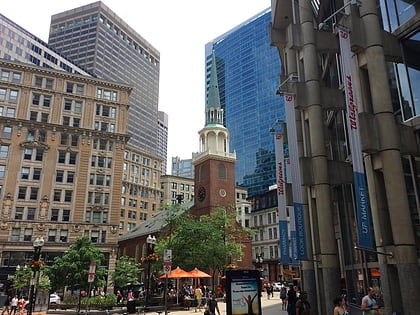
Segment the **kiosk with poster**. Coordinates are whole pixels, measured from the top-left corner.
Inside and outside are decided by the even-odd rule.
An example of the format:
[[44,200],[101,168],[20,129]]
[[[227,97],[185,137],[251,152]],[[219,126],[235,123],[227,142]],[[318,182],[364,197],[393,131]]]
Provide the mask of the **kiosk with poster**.
[[258,270],[228,270],[226,273],[226,291],[227,315],[261,315],[261,298],[260,294],[261,290],[260,273]]

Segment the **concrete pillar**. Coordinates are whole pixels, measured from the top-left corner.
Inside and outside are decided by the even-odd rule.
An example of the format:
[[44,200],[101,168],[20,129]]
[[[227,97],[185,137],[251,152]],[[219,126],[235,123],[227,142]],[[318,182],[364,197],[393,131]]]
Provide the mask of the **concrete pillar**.
[[[366,38],[366,48],[364,52],[367,64],[373,113],[375,118],[380,149],[376,157],[380,159],[382,165],[383,183],[385,191],[393,244],[382,244],[383,238],[378,239],[384,231],[381,226],[374,225],[376,240],[379,246],[390,246],[395,257],[387,262],[396,264],[396,270],[398,274],[399,285],[392,284],[384,284],[392,290],[389,295],[401,295],[403,314],[416,314],[420,308],[420,299],[415,295],[407,292],[417,292],[420,279],[420,271],[416,254],[416,247],[406,189],[400,152],[399,131],[393,113],[391,96],[381,36],[381,29],[377,12],[376,1],[364,1],[360,9],[360,13]],[[379,262],[384,266],[386,262],[382,257]],[[371,196],[371,190],[375,187],[369,187],[369,193]],[[367,164],[366,167],[372,168],[372,164]],[[385,305],[390,302],[385,300]],[[393,278],[391,274],[389,281]],[[384,280],[389,279],[385,276]]]
[[[309,293],[309,301],[310,301],[313,315],[317,315],[318,305],[318,291],[316,285],[314,263],[310,261],[301,261],[301,274],[303,289]],[[311,237],[313,231],[311,229],[308,201],[307,195],[305,187],[302,187],[302,200],[305,217],[306,240],[308,256],[311,260],[313,257],[312,242],[310,241],[314,238]],[[284,67],[287,71],[287,77],[298,74],[297,63],[297,56],[296,52],[288,47],[287,46],[284,50],[286,54],[286,67]],[[301,116],[301,112],[299,110],[295,110],[295,118],[299,158],[303,157],[305,154],[304,149],[303,128]]]
[[321,261],[320,267],[321,271],[322,293],[320,302],[321,308],[321,314],[331,314],[333,310],[332,300],[340,293],[339,282],[339,265],[337,245],[335,239],[329,180],[327,165],[327,159],[325,143],[323,113],[322,110],[320,93],[318,55],[315,40],[315,34],[311,4],[309,0],[299,0],[299,9],[301,36],[303,46],[302,50],[303,64],[303,76],[307,95],[307,103],[304,109],[308,118],[309,144],[309,154],[312,160],[312,167],[314,184],[312,188],[315,198],[315,209],[317,224],[314,228],[318,232],[319,242],[319,257]]

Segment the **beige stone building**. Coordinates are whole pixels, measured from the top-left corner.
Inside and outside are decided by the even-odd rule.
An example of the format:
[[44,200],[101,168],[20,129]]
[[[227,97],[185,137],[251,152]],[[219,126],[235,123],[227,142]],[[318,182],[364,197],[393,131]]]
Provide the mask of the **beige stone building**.
[[33,257],[33,241],[38,237],[43,237],[45,241],[41,254],[42,260],[51,261],[56,255],[61,255],[76,238],[84,235],[89,236],[94,244],[103,251],[106,257],[106,267],[113,269],[116,257],[118,237],[125,146],[127,141],[126,126],[129,98],[132,88],[126,85],[74,74],[19,63],[0,60],[0,199],[1,211],[0,234],[0,276],[2,282],[15,272],[17,265],[23,265]]
[[170,175],[165,175],[161,177],[161,189],[162,187],[161,204],[163,205],[170,204],[174,204],[178,203],[177,195],[182,195],[183,197],[182,202],[188,202],[194,200],[194,180],[190,178],[183,177]]
[[131,146],[127,146],[124,152],[124,159],[122,181],[123,179],[121,202],[120,207],[119,234],[121,235],[131,230],[158,212],[162,193],[160,181],[162,169],[161,170],[162,159],[156,156],[137,149]]

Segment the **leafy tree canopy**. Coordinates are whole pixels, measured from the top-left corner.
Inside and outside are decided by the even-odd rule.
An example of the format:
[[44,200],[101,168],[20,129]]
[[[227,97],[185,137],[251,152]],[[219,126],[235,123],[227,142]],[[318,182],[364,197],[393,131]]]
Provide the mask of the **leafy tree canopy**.
[[53,266],[48,267],[48,274],[51,281],[52,289],[55,290],[62,288],[66,286],[71,290],[87,290],[89,286],[88,279],[89,268],[90,264],[97,264],[96,273],[94,282],[92,284],[93,287],[104,287],[106,282],[105,278],[107,274],[107,268],[100,268],[104,262],[104,256],[102,252],[92,244],[90,238],[86,237],[79,237],[74,244],[71,245],[66,253],[61,257],[55,257]]
[[139,284],[139,276],[142,269],[141,269],[139,264],[135,262],[135,259],[127,256],[123,256],[117,260],[116,265],[115,271],[111,273],[112,281],[113,285],[117,288],[122,288],[130,284]]
[[[225,265],[235,261],[243,255],[241,244],[236,242],[235,237],[244,231],[236,224],[234,211],[230,212],[223,208],[213,211],[209,216],[202,216],[198,220],[186,212],[180,215],[167,215],[168,221],[167,234],[160,237],[156,246],[156,251],[161,258],[164,249],[172,249],[172,263],[173,267],[179,266],[185,270],[191,270],[196,267],[202,270],[223,270]],[[164,211],[177,211],[177,209],[170,209]]]

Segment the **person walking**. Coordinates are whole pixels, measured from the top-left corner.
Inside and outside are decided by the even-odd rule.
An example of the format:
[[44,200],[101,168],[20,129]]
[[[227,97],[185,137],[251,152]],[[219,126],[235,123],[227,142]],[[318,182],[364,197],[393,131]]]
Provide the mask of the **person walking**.
[[201,311],[201,307],[203,295],[203,293],[200,287],[198,285],[194,292],[194,296],[197,304],[196,303],[196,307],[195,311],[197,312],[197,308],[200,312]]
[[361,310],[363,311],[363,315],[381,315],[383,314],[376,302],[375,297],[377,293],[376,289],[372,287],[369,287],[368,290],[367,295],[363,297],[361,305]]
[[207,310],[208,310],[210,314],[208,315],[215,315],[217,310],[218,315],[220,315],[220,311],[217,303],[215,294],[211,294],[211,298],[210,299],[207,303]]
[[296,310],[297,292],[297,286],[295,286],[291,285],[287,293],[286,299],[287,303],[287,309],[288,315],[296,315]]
[[287,291],[286,286],[282,285],[280,291],[280,298],[282,302],[282,310],[286,310],[286,303]]
[[338,297],[336,297],[333,302],[335,307],[334,308],[333,315],[350,315],[346,307],[346,302],[344,298],[345,297],[340,296]]
[[18,301],[17,295],[14,295],[14,296],[11,301],[11,314],[14,315],[15,315],[17,311]]
[[303,291],[296,303],[296,315],[310,315],[311,313],[311,308],[310,304],[307,299],[308,297],[308,293],[305,291]]

